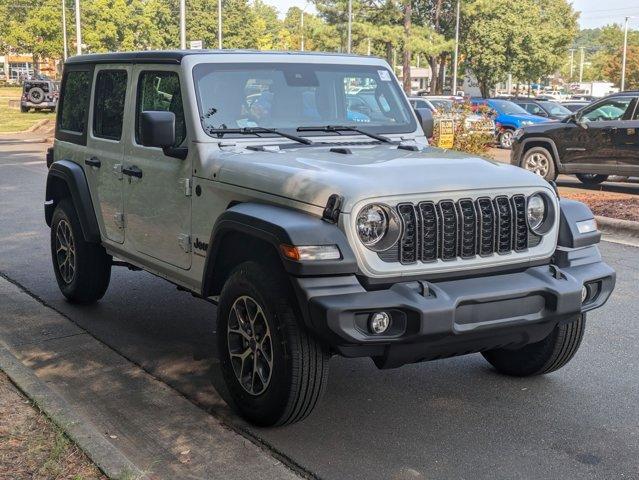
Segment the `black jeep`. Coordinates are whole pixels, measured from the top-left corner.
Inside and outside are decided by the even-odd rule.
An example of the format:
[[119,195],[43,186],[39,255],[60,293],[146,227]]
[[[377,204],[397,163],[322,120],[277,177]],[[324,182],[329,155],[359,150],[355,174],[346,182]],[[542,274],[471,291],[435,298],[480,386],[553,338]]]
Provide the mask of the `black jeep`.
[[524,127],[515,133],[511,155],[511,163],[536,173],[548,180],[554,180],[559,173],[575,174],[580,181],[586,184],[598,184],[608,179],[608,175],[639,176],[639,91],[629,91],[611,95],[584,107],[561,121],[537,124]]

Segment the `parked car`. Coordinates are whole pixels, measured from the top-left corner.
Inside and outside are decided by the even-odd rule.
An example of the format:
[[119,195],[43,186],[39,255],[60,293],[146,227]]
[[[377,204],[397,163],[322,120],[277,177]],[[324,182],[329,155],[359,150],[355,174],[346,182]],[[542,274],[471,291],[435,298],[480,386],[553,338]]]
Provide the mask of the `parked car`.
[[579,110],[584,107],[591,104],[593,102],[587,101],[575,101],[569,100],[571,101],[566,101],[561,103],[561,105],[567,109],[572,112]]
[[38,110],[46,110],[55,111],[57,105],[59,94],[59,83],[51,80],[43,80],[33,79],[24,81],[23,86],[21,100],[21,112],[26,113],[31,109]]
[[[248,420],[263,427],[299,422],[313,410],[326,387],[330,355],[371,358],[379,368],[393,368],[410,363],[478,352],[501,373],[523,377],[549,373],[565,365],[576,354],[583,336],[586,313],[605,304],[614,287],[615,272],[603,262],[597,248],[600,237],[591,211],[582,203],[561,199],[544,179],[519,168],[429,147],[424,131],[390,67],[383,59],[345,55],[200,51],[200,50],[77,55],[65,62],[54,144],[48,152],[44,218],[50,227],[51,257],[57,285],[69,301],[81,304],[95,303],[107,292],[113,265],[145,270],[218,305],[214,319],[201,319],[216,337],[218,362],[233,407]],[[366,125],[349,120],[345,78],[374,86],[371,99],[385,116]]]
[[528,125],[547,122],[548,119],[533,115],[529,113],[521,107],[508,100],[492,98],[491,99],[473,98],[470,102],[476,107],[485,106],[494,112],[494,120],[496,125],[498,145],[502,148],[510,149],[512,145],[512,141],[515,130]]
[[555,101],[525,98],[521,97],[517,97],[508,99],[518,105],[528,112],[528,113],[533,115],[547,118],[553,120],[559,120],[571,114],[571,111],[566,108],[560,103]]
[[639,176],[639,92],[623,92],[606,97],[583,108],[560,122],[528,126],[517,131],[515,135],[511,155],[511,163],[538,174],[548,180],[554,180],[559,173],[575,174],[580,181],[589,185],[601,183],[611,175]]
[[[441,97],[409,97],[409,102],[413,108],[425,108],[431,111],[435,117],[440,116],[446,116],[451,117],[456,121],[460,121],[462,116],[460,112],[455,112],[455,104],[459,103],[452,99]],[[465,115],[464,124],[465,129],[470,133],[480,133],[490,135],[494,137],[495,133],[495,122],[488,116],[475,113],[473,114]]]

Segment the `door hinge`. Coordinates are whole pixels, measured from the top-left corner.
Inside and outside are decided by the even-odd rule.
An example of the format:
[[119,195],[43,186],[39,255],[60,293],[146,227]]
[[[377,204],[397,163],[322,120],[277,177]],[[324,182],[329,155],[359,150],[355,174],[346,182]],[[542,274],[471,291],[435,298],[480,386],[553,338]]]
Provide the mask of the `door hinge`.
[[188,179],[185,179],[185,196],[189,197],[192,196],[192,181],[190,178],[186,178]]
[[120,212],[116,212],[113,217],[115,222],[118,227],[118,228],[123,229],[125,225],[125,217],[124,213]]
[[113,168],[113,172],[114,174],[118,180],[122,180],[123,179],[122,168],[122,164],[115,164]]
[[179,234],[178,237],[178,243],[179,245],[185,253],[190,253],[191,251],[191,236],[186,234]]

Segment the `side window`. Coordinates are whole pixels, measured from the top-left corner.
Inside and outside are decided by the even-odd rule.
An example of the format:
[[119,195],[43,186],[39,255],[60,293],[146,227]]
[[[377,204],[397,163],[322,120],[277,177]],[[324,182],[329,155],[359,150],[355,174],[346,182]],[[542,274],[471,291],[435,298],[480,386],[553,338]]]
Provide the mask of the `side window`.
[[603,101],[584,110],[581,119],[585,121],[613,121],[620,120],[627,118],[626,113],[630,111],[629,107],[632,103],[633,97],[627,96],[629,97],[621,97],[613,98]]
[[145,71],[140,74],[138,82],[136,117],[136,129],[135,136],[137,143],[140,143],[140,128],[139,119],[142,111],[169,111],[175,113],[176,137],[175,146],[179,146],[186,138],[186,127],[179,78],[177,73],[165,71]]
[[91,86],[91,71],[71,71],[66,74],[62,96],[62,101],[60,117],[60,129],[77,133],[85,133]]
[[95,101],[93,119],[93,134],[97,137],[120,141],[122,131],[127,82],[127,72],[124,70],[102,70],[97,75],[95,89]]

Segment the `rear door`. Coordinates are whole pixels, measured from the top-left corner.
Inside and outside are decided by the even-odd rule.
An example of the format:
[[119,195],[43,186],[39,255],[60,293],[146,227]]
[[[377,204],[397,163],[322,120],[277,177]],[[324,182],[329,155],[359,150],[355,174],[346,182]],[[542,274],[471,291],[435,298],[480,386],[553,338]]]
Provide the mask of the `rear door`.
[[620,173],[631,175],[639,175],[639,96],[635,96],[626,115],[614,133],[615,137],[615,147],[617,151]]
[[124,243],[123,194],[122,165],[124,153],[122,134],[128,122],[124,114],[127,104],[127,92],[131,79],[131,66],[101,65],[96,67],[91,110],[91,123],[87,140],[87,151],[84,161],[86,173],[99,222],[105,237],[117,243]]

